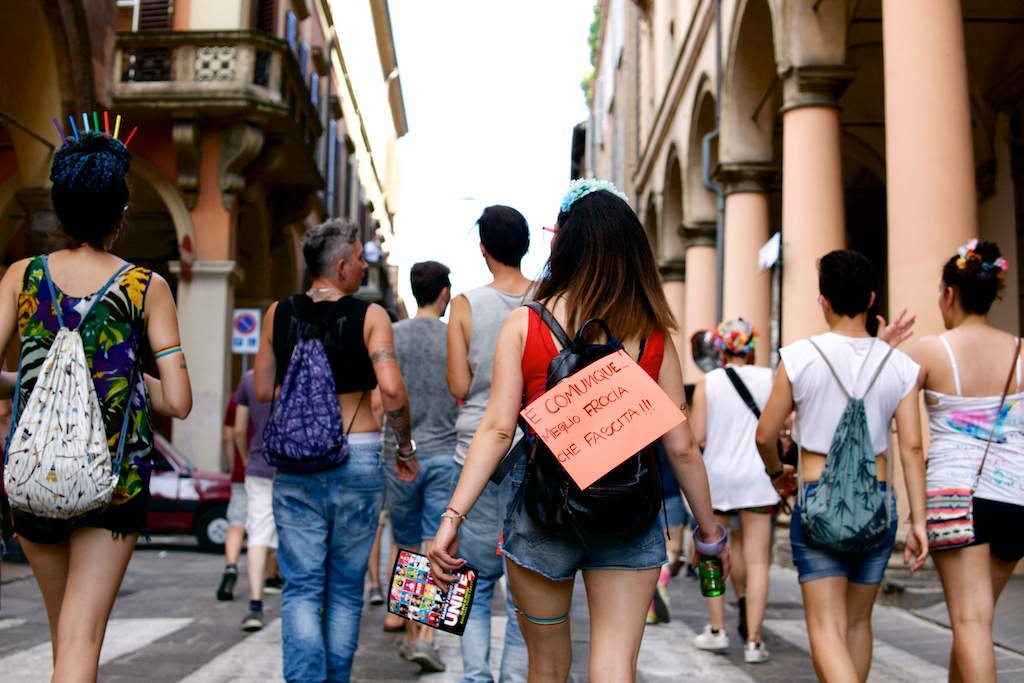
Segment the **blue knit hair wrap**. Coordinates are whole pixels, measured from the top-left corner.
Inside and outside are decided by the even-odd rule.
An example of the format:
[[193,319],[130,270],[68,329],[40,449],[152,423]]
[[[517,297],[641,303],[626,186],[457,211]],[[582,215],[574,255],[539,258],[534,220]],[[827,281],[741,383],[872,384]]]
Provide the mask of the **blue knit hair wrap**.
[[104,190],[113,183],[124,179],[131,165],[132,157],[125,145],[117,139],[102,133],[91,132],[81,134],[77,141],[69,138],[67,146],[59,147],[54,155],[51,167],[50,179],[54,185],[67,190],[96,192]]

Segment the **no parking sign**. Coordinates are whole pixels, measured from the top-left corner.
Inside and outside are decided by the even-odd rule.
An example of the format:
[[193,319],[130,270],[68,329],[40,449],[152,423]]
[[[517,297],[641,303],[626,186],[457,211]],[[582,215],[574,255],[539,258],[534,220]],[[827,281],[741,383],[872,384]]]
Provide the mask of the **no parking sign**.
[[258,350],[261,331],[261,319],[262,313],[260,309],[234,309],[232,332],[232,349],[234,354],[255,354]]

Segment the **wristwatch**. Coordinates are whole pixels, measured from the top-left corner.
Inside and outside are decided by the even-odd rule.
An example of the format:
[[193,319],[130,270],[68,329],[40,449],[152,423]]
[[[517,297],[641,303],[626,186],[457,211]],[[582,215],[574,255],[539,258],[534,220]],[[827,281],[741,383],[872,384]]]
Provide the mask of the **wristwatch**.
[[410,452],[406,453],[402,453],[401,451],[396,449],[396,458],[401,461],[410,461],[416,457],[417,448],[415,440],[411,439],[409,443],[411,447]]

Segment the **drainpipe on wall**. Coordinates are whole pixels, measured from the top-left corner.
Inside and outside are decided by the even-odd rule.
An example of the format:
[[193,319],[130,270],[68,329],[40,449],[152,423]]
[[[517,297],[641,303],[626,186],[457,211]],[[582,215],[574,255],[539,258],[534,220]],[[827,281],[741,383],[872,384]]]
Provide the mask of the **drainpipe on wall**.
[[711,174],[711,146],[713,141],[719,139],[722,78],[722,41],[721,18],[721,0],[715,0],[716,54],[716,74],[715,129],[702,138],[702,182],[707,189],[716,193],[717,197],[716,238],[716,321],[721,321],[723,314],[724,265],[724,228],[725,198],[724,189],[713,181]]

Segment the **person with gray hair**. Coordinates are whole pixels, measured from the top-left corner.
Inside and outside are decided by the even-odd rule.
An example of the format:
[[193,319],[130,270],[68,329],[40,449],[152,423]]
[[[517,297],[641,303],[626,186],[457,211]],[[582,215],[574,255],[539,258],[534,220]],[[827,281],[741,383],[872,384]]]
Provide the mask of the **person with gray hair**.
[[255,391],[259,401],[275,400],[298,341],[313,338],[320,339],[335,386],[348,445],[348,457],[337,467],[308,473],[285,472],[279,467],[273,489],[273,508],[279,540],[278,559],[284,585],[281,608],[285,680],[300,683],[317,681],[348,682],[362,613],[363,582],[384,496],[385,482],[380,458],[381,434],[371,408],[371,391],[377,386],[397,444],[395,468],[398,479],[412,482],[419,470],[411,429],[406,389],[396,362],[390,318],[383,307],[354,298],[367,268],[356,225],[334,218],[306,231],[302,253],[313,280],[311,289],[270,305],[255,363]]

